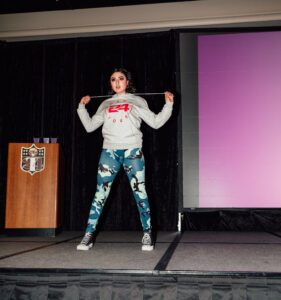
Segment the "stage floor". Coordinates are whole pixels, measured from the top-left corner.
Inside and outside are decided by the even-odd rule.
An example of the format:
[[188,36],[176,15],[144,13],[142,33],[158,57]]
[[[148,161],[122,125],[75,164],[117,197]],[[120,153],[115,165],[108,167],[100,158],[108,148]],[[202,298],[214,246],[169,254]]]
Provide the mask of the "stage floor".
[[176,232],[158,232],[154,252],[142,252],[140,243],[142,236],[142,232],[125,231],[115,232],[100,232],[92,249],[88,251],[76,251],[76,245],[80,242],[83,232],[63,232],[55,237],[10,237],[0,234],[0,270],[5,271],[18,269],[23,270],[46,270],[88,272],[125,272],[142,274],[155,272],[180,274],[187,273],[252,273],[281,273],[281,233],[251,232],[185,232],[180,234]]

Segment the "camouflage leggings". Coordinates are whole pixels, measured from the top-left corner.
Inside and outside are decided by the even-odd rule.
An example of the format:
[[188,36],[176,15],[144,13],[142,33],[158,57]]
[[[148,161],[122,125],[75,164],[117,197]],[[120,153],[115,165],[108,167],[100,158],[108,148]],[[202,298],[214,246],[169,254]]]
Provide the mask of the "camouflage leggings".
[[142,225],[144,231],[148,231],[151,227],[150,208],[145,187],[145,170],[143,153],[140,148],[133,148],[135,149],[119,150],[103,149],[101,155],[98,167],[97,184],[97,188],[91,207],[86,232],[94,232],[103,208],[110,191],[113,181],[120,168],[122,164],[128,177],[137,205],[139,212]]

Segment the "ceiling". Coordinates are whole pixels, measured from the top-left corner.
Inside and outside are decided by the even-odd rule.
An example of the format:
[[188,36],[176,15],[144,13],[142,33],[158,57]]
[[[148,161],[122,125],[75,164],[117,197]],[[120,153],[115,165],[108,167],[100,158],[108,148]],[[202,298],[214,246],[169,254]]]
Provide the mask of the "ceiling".
[[174,2],[195,1],[199,0],[78,0],[16,0],[0,0],[0,14],[18,13],[29,12],[49,11],[60,10],[70,10],[88,8],[108,7],[130,5],[144,4],[163,3]]

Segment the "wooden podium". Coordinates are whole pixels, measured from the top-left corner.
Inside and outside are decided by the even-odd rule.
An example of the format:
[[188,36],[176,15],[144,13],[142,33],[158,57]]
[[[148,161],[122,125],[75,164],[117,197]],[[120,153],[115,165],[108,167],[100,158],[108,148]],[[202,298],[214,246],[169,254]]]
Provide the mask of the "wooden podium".
[[10,143],[8,151],[8,166],[7,181],[6,210],[5,227],[8,234],[25,235],[40,235],[55,236],[61,226],[61,194],[59,189],[60,173],[60,163],[61,157],[59,144],[47,144],[39,143],[35,144],[29,143]]

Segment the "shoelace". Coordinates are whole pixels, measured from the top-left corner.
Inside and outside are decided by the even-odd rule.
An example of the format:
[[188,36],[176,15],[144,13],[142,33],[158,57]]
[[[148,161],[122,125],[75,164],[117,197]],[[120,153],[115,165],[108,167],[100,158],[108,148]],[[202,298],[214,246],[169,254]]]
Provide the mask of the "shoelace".
[[143,237],[142,242],[143,244],[147,245],[151,243],[151,238],[149,233],[145,233]]
[[91,241],[92,235],[90,234],[86,234],[83,238],[81,242],[81,244],[85,244],[86,245]]

